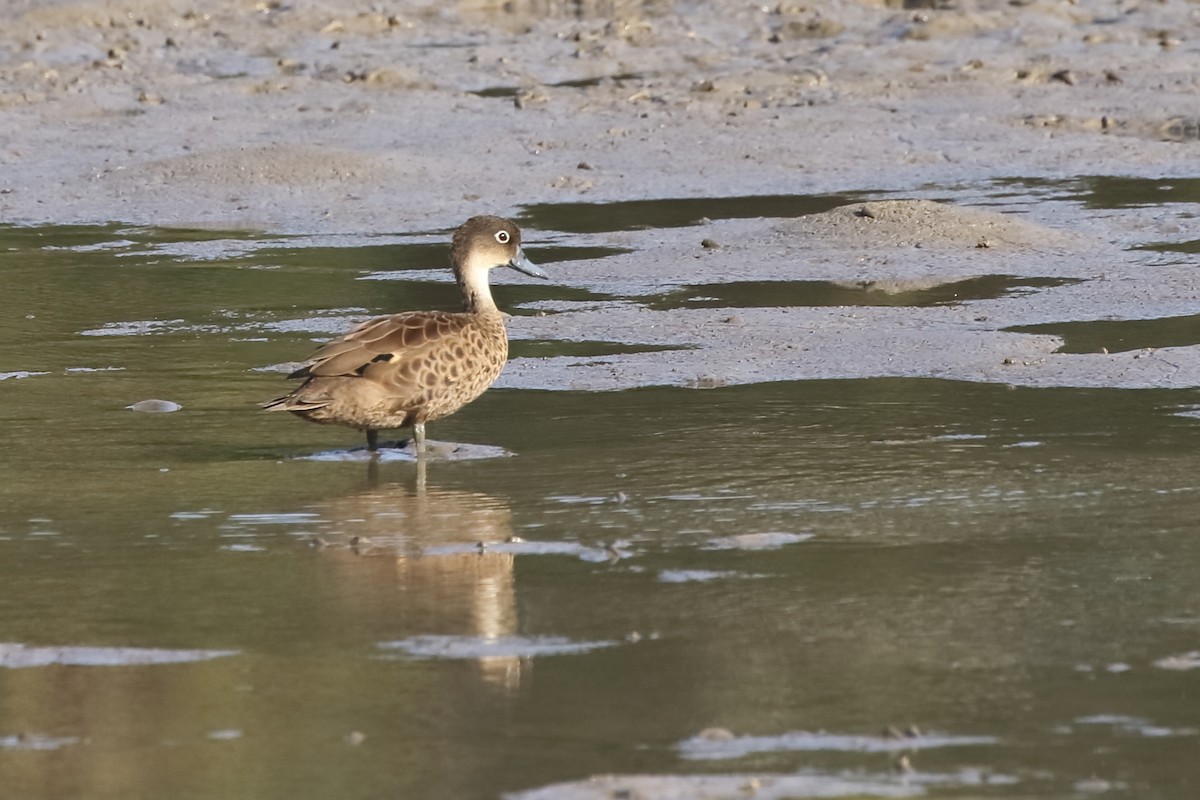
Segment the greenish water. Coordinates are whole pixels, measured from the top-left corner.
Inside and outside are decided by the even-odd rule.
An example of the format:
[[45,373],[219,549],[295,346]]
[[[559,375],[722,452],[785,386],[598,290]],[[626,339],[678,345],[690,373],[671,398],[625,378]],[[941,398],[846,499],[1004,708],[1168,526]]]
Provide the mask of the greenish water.
[[685,198],[587,203],[527,204],[518,219],[523,225],[571,233],[588,233],[691,226],[699,224],[706,219],[736,219],[762,217],[791,218],[825,211],[841,205],[861,201],[872,195],[840,193],[823,195],[764,195],[706,198]]
[[[429,431],[434,439],[504,446],[517,457],[430,464],[423,491],[411,463],[313,462],[301,456],[360,444],[356,434],[255,410],[285,386],[280,373],[258,369],[303,357],[314,339],[383,309],[454,306],[451,286],[355,278],[429,254],[390,244],[394,265],[373,248],[330,251],[243,236],[111,229],[0,230],[6,288],[0,353],[0,795],[31,800],[196,798],[491,798],[604,774],[713,775],[803,775],[828,796],[1063,798],[1103,789],[1103,797],[1189,799],[1195,795],[1200,624],[1196,511],[1200,488],[1200,432],[1194,391],[1026,390],[929,380],[824,381],[699,390],[653,388],[607,394],[497,390]],[[572,290],[521,283],[505,287],[509,305]],[[138,414],[124,407],[150,397],[181,403],[176,413]],[[886,726],[920,728],[915,741],[879,736]],[[906,750],[911,774],[894,767]]]
[[1188,255],[1193,255],[1200,254],[1200,239],[1186,241],[1151,244],[1136,248],[1151,251],[1166,253],[1180,253]]
[[1006,329],[1013,332],[1061,336],[1065,343],[1055,352],[1074,353],[1094,353],[1106,350],[1111,353],[1148,348],[1181,347],[1200,344],[1200,314],[1152,319],[1083,321],[1014,326]]
[[1088,175],[1069,180],[1035,178],[1014,178],[995,181],[996,190],[992,195],[997,198],[1027,197],[1031,194],[1050,200],[1066,200],[1079,203],[1086,209],[1114,209],[1158,206],[1173,203],[1195,203],[1200,201],[1200,178],[1145,178],[1118,176]]
[[[584,88],[593,87],[609,81],[618,86],[623,85],[627,82],[641,79],[641,75],[637,73],[619,73],[614,75],[583,79],[568,80],[544,85],[551,88]],[[471,92],[471,94],[487,98],[512,98],[521,93],[523,87],[515,86],[495,86]]]
[[915,288],[901,286],[884,289],[871,282],[853,285],[824,281],[743,281],[715,284],[688,285],[654,298],[649,304],[653,308],[663,310],[682,308],[724,308],[815,306],[925,306],[943,305],[973,300],[993,299],[1043,288],[1059,286],[1081,282],[1075,279],[1029,278],[1007,275],[990,275]]

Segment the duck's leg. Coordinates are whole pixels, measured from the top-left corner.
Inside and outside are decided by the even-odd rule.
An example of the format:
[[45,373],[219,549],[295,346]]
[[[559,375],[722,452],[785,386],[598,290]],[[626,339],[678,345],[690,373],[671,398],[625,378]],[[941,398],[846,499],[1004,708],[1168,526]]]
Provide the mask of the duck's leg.
[[418,457],[425,456],[426,448],[425,426],[424,422],[416,422],[413,426],[415,445],[415,451]]
[[365,431],[367,439],[367,450],[375,454],[378,448],[378,431],[375,429],[368,429]]
[[426,489],[426,459],[419,457],[416,462],[416,475],[415,488],[418,495],[423,495]]

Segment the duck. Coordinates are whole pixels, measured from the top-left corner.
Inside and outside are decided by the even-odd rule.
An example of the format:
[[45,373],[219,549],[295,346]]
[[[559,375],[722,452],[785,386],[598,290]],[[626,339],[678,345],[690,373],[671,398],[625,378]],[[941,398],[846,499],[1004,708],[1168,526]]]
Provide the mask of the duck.
[[317,349],[302,365],[287,377],[304,382],[289,393],[260,405],[268,411],[286,411],[311,422],[347,426],[365,432],[368,452],[377,454],[379,430],[411,428],[418,458],[426,453],[426,424],[449,416],[479,397],[499,378],[508,358],[508,338],[504,316],[492,297],[488,276],[493,268],[506,267],[543,280],[550,277],[527,258],[521,246],[521,231],[513,221],[495,216],[473,216],[453,232],[449,260],[462,299],[463,311],[411,311],[372,318]]

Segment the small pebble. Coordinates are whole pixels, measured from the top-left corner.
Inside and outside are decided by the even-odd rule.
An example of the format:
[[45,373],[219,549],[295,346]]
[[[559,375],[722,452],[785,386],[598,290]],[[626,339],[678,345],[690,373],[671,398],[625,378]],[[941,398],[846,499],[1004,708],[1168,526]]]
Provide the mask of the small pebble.
[[715,240],[710,238],[706,238],[701,241],[701,246],[706,249],[713,250],[721,248],[721,245]]
[[124,408],[137,412],[150,413],[161,413],[174,412],[182,409],[181,405],[172,401],[157,399],[147,399],[135,403]]
[[1091,778],[1076,782],[1073,788],[1076,792],[1093,794],[1104,793],[1109,791],[1114,788],[1112,783],[1106,780],[1097,778]]
[[238,739],[242,737],[242,731],[237,729],[222,729],[208,732],[208,739],[216,741],[230,741]]
[[697,738],[709,741],[727,741],[736,738],[730,730],[719,727],[710,727],[699,732]]

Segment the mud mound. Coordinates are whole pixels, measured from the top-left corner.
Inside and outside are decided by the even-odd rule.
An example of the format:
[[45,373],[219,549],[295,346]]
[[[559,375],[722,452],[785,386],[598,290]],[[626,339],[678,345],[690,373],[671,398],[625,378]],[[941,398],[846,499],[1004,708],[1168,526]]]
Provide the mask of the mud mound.
[[138,179],[165,182],[185,181],[197,185],[209,184],[243,186],[249,184],[286,185],[363,180],[376,175],[384,168],[372,157],[333,148],[279,144],[267,147],[226,148],[151,162],[126,172]]
[[1008,248],[1045,249],[1080,246],[1086,241],[1077,235],[1051,229],[1008,215],[958,207],[925,200],[894,200],[852,204],[784,223],[780,230],[821,240],[832,245],[862,247],[921,247],[950,249],[969,248]]

